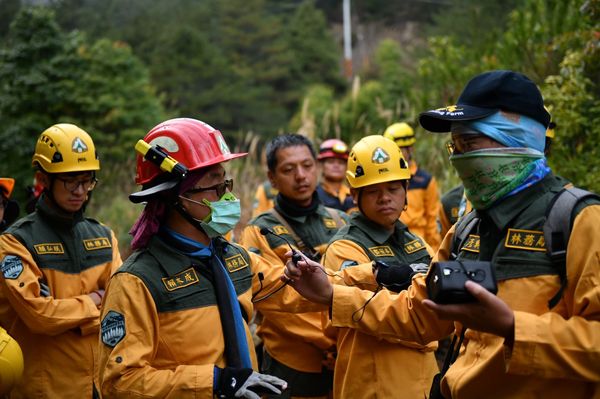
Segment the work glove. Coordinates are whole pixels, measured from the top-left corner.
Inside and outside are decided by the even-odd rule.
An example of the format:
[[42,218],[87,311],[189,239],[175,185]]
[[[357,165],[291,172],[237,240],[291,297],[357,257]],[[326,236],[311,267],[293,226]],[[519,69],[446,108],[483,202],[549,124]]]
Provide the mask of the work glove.
[[376,278],[377,282],[391,291],[396,292],[396,293],[406,289],[411,285],[412,277],[413,276],[418,273],[427,273],[428,269],[428,265],[423,263],[413,264],[403,264],[390,266],[385,263],[380,261],[375,261],[373,267],[377,271]]
[[269,375],[258,373],[249,368],[237,368],[227,367],[223,369],[215,367],[216,380],[215,391],[218,398],[225,399],[241,398],[252,399],[260,399],[261,395],[268,394],[279,394],[287,388],[287,383],[279,378]]

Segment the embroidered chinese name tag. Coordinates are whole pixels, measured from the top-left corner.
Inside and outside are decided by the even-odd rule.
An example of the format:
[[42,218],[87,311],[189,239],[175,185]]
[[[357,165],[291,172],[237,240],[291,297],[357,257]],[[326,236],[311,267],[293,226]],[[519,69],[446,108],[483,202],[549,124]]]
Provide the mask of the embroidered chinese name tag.
[[193,267],[179,273],[172,277],[168,278],[162,278],[162,281],[165,287],[168,291],[173,291],[199,282],[198,277]]
[[411,254],[418,251],[427,248],[421,240],[417,239],[405,244],[404,247],[405,251],[409,254]]
[[41,255],[50,254],[63,254],[64,252],[64,248],[62,244],[63,243],[42,243],[44,244],[40,244],[34,245],[34,247],[36,252]]
[[480,245],[480,236],[471,234],[466,241],[461,250],[469,251],[470,252],[479,253]]
[[374,256],[379,257],[385,257],[394,256],[394,254],[392,250],[389,246],[378,246],[369,248],[368,249]]
[[98,237],[100,238],[96,238],[83,240],[84,246],[87,251],[96,250],[106,248],[110,248],[111,244],[109,240],[105,237]]
[[505,247],[510,248],[532,251],[538,251],[542,252],[546,251],[544,236],[542,231],[523,230],[515,229],[508,229],[508,231],[505,242]]
[[237,271],[246,267],[248,267],[248,264],[244,258],[239,254],[238,254],[231,257],[227,258],[224,259],[227,268],[230,273]]

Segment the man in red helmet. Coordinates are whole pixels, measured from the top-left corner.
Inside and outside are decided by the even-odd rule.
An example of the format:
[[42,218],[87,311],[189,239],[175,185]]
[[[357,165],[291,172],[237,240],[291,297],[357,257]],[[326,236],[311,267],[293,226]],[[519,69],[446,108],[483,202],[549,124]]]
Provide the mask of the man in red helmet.
[[[286,388],[286,382],[272,376],[256,373],[257,363],[247,322],[253,311],[253,297],[263,285],[284,285],[276,280],[283,269],[271,266],[262,258],[222,238],[238,222],[240,215],[240,202],[232,193],[233,181],[227,178],[223,163],[247,155],[243,153],[231,153],[220,132],[196,119],[179,118],[166,121],[153,128],[135,147],[138,152],[136,182],[142,185],[142,191],[130,195],[131,202],[147,202],[144,210],[131,231],[133,254],[111,279],[101,317],[100,379],[103,396],[107,398],[115,397],[206,398],[258,398],[257,392],[279,393]],[[299,296],[274,295],[272,300],[259,302],[266,308],[293,310],[295,305],[285,300]]]
[[336,139],[328,139],[321,144],[317,158],[321,167],[321,180],[316,189],[319,198],[325,206],[348,212],[356,209],[354,202],[349,189],[345,183],[345,177],[346,165],[349,153],[347,145],[342,140]]

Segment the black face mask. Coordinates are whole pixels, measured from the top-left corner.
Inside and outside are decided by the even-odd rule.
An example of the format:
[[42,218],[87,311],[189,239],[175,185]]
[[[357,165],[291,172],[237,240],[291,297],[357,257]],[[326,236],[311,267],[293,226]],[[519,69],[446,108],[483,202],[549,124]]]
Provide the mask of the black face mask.
[[4,213],[4,217],[2,221],[0,221],[0,232],[5,230],[9,226],[19,217],[20,210],[19,206],[17,202],[13,200],[8,200],[5,204]]

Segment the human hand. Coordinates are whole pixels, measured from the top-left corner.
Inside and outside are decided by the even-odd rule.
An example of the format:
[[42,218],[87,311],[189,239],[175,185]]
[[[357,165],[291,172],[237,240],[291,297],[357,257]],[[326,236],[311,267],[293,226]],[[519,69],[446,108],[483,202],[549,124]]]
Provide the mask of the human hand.
[[259,373],[247,368],[237,368],[227,367],[223,369],[215,368],[215,372],[219,373],[218,382],[218,387],[216,387],[216,393],[218,398],[235,398],[260,399],[260,395],[269,394],[279,394],[288,387],[286,382],[274,376]]
[[429,299],[423,300],[423,304],[436,313],[439,318],[443,320],[448,320],[457,321],[467,328],[496,335],[505,338],[511,342],[514,337],[514,312],[506,303],[480,285],[472,281],[466,281],[465,288],[476,300],[476,302],[468,303],[439,305]]
[[93,291],[89,294],[88,295],[93,301],[96,306],[99,307],[101,306],[103,295],[104,297],[105,290],[101,289]]
[[285,255],[288,259],[284,270],[284,274],[281,278],[282,281],[286,282],[290,285],[301,295],[310,301],[326,305],[330,305],[333,297],[333,287],[327,276],[325,269],[322,265],[317,262],[311,260],[301,253],[303,259],[296,262],[291,260],[292,252],[290,251]]

